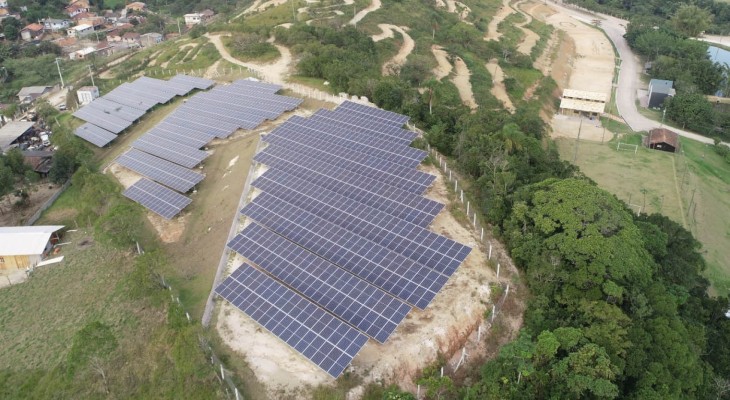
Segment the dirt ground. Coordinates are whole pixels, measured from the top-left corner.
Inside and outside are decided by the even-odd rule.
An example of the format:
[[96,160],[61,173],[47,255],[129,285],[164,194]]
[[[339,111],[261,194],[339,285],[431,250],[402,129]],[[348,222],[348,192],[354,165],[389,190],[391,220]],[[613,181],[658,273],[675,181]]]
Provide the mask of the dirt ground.
[[52,196],[60,189],[60,186],[46,181],[33,184],[31,187],[29,199],[29,205],[21,208],[13,206],[19,198],[13,194],[9,194],[0,198],[0,226],[7,226],[22,225]]
[[456,57],[454,62],[455,68],[455,76],[452,77],[452,81],[457,88],[461,99],[464,104],[472,109],[476,109],[478,106],[474,97],[470,80],[470,76],[471,74],[466,64],[460,57]]
[[431,48],[433,54],[437,61],[438,66],[433,69],[433,73],[436,79],[440,80],[445,77],[449,76],[453,69],[452,64],[448,60],[448,55],[446,51],[440,46],[436,45],[432,45]]
[[378,27],[383,31],[379,34],[372,36],[373,41],[377,42],[384,39],[394,37],[394,31],[397,31],[402,36],[403,40],[402,44],[397,54],[383,64],[382,69],[382,73],[384,76],[396,74],[405,63],[408,56],[415,48],[415,43],[407,32],[409,28],[407,27],[401,27],[389,24],[378,24]]
[[511,112],[515,112],[515,108],[507,93],[504,83],[504,73],[498,63],[496,58],[491,60],[485,65],[492,77],[492,87],[490,93],[503,103],[505,109]]
[[571,116],[555,114],[551,121],[553,131],[551,137],[558,138],[576,138],[580,130],[580,141],[584,140],[598,142],[605,142],[613,139],[613,133],[603,128],[600,121],[594,117],[592,120],[586,117],[582,118],[582,123],[580,118],[576,116]]
[[372,0],[371,4],[367,7],[357,12],[355,16],[347,23],[350,25],[356,25],[360,21],[368,14],[377,10],[381,8],[382,4],[380,0]]
[[[496,280],[493,270],[488,266],[485,254],[475,246],[477,238],[470,227],[464,227],[447,211],[442,211],[430,226],[433,231],[474,247],[471,253],[428,308],[423,311],[413,310],[385,345],[370,341],[353,361],[351,369],[364,379],[364,383],[379,381],[398,384],[404,388],[415,390],[413,381],[418,370],[435,361],[439,352],[449,355],[459,349],[454,347],[454,343],[461,343],[474,332],[481,323],[490,299],[490,284]],[[245,356],[257,379],[265,385],[271,398],[283,397],[300,398],[308,386],[332,383],[330,377],[274,336],[267,332],[251,319],[225,302],[221,302],[217,323],[217,329],[228,346]],[[448,199],[448,192],[442,176],[433,166],[426,171],[439,176],[428,192],[427,197],[446,203]],[[227,264],[231,270],[245,261],[236,254]],[[257,193],[253,190],[251,198]]]
[[519,29],[523,31],[524,35],[525,35],[522,41],[518,46],[517,50],[521,53],[528,55],[530,55],[532,49],[540,38],[536,33],[525,26],[532,22],[532,16],[524,11],[524,6],[526,3],[530,9],[534,3],[527,3],[521,2],[515,5],[515,9],[519,12],[524,15],[526,20],[522,24],[517,25]]
[[508,16],[515,11],[509,6],[510,0],[503,0],[501,7],[493,18],[489,23],[487,32],[483,40],[491,41],[492,40],[497,41],[502,35],[498,30],[498,25]]

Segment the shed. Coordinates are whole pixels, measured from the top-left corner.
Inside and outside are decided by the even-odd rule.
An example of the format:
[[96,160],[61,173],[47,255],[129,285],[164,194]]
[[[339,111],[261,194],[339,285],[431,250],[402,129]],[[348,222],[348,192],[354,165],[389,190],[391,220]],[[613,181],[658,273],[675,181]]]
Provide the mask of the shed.
[[564,89],[560,105],[560,112],[563,114],[574,114],[592,116],[599,116],[604,113],[607,95],[605,93],[584,91],[571,89]]
[[648,148],[670,152],[676,152],[680,146],[678,134],[665,128],[657,128],[649,131],[649,135],[646,140],[646,144]]
[[33,122],[18,121],[14,121],[7,124],[0,129],[0,152],[4,152],[11,147],[11,144],[30,130],[31,130],[34,124]]
[[32,86],[28,87],[23,87],[17,94],[20,103],[30,103],[34,101],[38,98],[47,93],[51,90],[51,86]]
[[32,167],[35,172],[45,177],[49,172],[51,168],[53,160],[52,160],[54,153],[50,151],[23,151],[22,154],[24,158],[24,162]]
[[0,270],[17,270],[35,267],[52,248],[53,244],[58,241],[58,235],[55,233],[65,226],[24,226],[22,227],[0,227]]
[[652,79],[649,84],[648,108],[662,108],[664,101],[667,97],[674,96],[676,92],[673,88],[673,81],[657,79]]

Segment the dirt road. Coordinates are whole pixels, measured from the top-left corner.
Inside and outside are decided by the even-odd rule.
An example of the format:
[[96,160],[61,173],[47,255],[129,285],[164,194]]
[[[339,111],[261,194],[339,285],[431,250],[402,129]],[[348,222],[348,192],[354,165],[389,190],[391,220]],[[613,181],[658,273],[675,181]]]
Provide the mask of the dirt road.
[[437,61],[439,67],[433,68],[433,73],[437,80],[441,80],[445,77],[449,76],[453,68],[451,64],[448,60],[448,55],[446,51],[440,46],[436,45],[432,45],[431,49],[433,54]]
[[454,62],[456,75],[452,79],[452,81],[457,88],[461,99],[464,104],[472,109],[476,109],[478,106],[474,97],[470,80],[471,73],[463,60],[459,57],[457,57]]
[[369,6],[362,10],[358,12],[348,23],[350,25],[356,25],[360,21],[368,14],[379,9],[382,5],[380,0],[372,0],[372,2]]
[[399,32],[403,38],[403,42],[397,54],[389,60],[384,63],[382,67],[382,75],[386,76],[396,74],[405,63],[408,56],[413,50],[415,47],[415,41],[407,34],[408,27],[401,27],[389,24],[378,24],[378,27],[383,31],[379,34],[372,36],[373,41],[377,42],[384,39],[394,37],[394,31]]
[[504,75],[503,71],[499,65],[497,59],[491,59],[485,66],[492,76],[493,84],[490,93],[503,103],[505,109],[512,113],[516,110],[507,93],[504,83]]

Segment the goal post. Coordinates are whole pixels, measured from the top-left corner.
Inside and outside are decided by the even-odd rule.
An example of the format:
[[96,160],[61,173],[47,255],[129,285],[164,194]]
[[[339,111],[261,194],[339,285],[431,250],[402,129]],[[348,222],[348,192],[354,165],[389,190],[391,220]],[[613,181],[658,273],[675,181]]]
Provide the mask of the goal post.
[[639,145],[627,143],[619,142],[618,141],[616,150],[618,151],[625,150],[633,151],[635,155],[638,151]]

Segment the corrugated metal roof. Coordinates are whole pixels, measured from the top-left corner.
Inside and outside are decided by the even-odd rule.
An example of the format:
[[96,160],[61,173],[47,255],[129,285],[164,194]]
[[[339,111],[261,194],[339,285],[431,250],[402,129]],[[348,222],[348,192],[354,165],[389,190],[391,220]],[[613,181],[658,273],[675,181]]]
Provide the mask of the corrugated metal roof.
[[571,89],[564,89],[563,94],[563,98],[569,98],[581,100],[590,100],[595,101],[606,102],[607,94],[598,92],[593,92]]
[[0,129],[0,152],[4,152],[8,146],[20,136],[30,129],[34,124],[33,122],[15,121],[7,124]]
[[603,113],[605,108],[605,103],[593,101],[572,99],[568,98],[564,98],[561,100],[560,109],[568,109],[581,111],[595,113]]
[[31,226],[25,227],[19,226],[17,227],[0,227],[0,256],[21,255],[29,255],[42,254],[43,251],[50,238],[51,234],[63,228],[65,226]]

